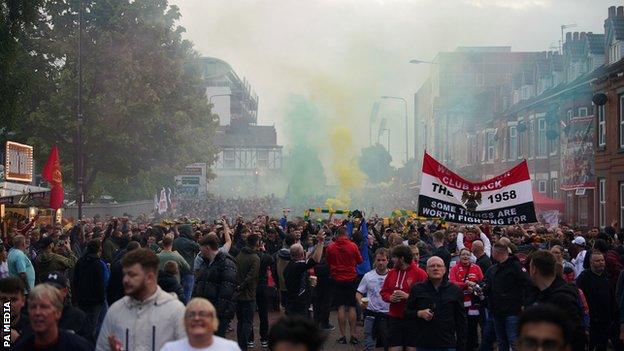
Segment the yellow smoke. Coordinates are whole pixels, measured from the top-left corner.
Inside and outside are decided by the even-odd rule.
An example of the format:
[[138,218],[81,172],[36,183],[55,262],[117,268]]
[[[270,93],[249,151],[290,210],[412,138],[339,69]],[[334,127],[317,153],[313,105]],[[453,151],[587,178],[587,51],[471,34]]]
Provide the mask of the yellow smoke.
[[336,209],[344,209],[349,208],[350,202],[350,191],[360,188],[364,184],[365,176],[358,166],[353,153],[355,148],[351,131],[349,128],[343,125],[337,125],[330,131],[330,146],[332,155],[331,164],[331,170],[336,179],[339,186],[339,192],[336,198],[331,198],[326,201],[326,207]]
[[315,141],[320,145],[314,145],[320,149],[324,160],[329,162],[330,167],[326,168],[339,187],[338,192],[333,198],[328,198],[324,204],[329,208],[336,209],[348,209],[351,201],[350,196],[351,191],[361,188],[364,184],[366,177],[357,164],[357,156],[362,145],[358,145],[354,139],[355,128],[361,129],[362,122],[368,115],[367,107],[363,109],[361,102],[361,97],[355,90],[350,81],[318,71],[313,71],[299,67],[290,67],[290,74],[301,77],[301,83],[305,85],[309,97],[319,112],[318,129],[306,131],[316,135]]

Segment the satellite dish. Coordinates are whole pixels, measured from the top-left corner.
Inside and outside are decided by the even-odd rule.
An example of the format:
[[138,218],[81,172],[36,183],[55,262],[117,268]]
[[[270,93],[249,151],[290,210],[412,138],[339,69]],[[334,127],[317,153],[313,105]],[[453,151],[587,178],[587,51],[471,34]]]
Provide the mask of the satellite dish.
[[608,100],[607,96],[603,93],[598,93],[594,95],[593,94],[592,100],[595,105],[600,106],[605,105]]

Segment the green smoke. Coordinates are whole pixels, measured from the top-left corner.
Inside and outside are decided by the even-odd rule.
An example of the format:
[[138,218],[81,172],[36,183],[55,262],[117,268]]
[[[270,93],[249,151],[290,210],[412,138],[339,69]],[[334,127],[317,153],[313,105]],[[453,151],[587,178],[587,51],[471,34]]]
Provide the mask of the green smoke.
[[323,194],[326,183],[326,177],[320,156],[321,142],[327,138],[323,136],[325,128],[324,122],[317,108],[305,97],[298,95],[291,95],[287,101],[286,118],[284,119],[285,135],[290,149],[286,151],[284,163],[284,174],[288,185],[286,196],[290,205],[305,205],[308,199],[317,195]]

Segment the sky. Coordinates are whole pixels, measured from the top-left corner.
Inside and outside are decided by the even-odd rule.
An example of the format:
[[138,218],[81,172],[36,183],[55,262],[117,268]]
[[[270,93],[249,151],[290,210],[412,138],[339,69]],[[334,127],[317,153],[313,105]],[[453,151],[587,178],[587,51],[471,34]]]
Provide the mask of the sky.
[[[571,31],[603,32],[603,23],[609,6],[624,5],[621,0],[323,0],[169,0],[181,10],[180,25],[186,28],[185,38],[191,40],[201,55],[219,58],[229,63],[240,77],[245,77],[259,97],[258,124],[276,125],[279,143],[288,146],[296,142],[289,120],[293,118],[293,96],[299,97],[318,108],[318,127],[311,136],[318,139],[330,138],[335,125],[351,130],[353,144],[341,146],[350,150],[347,155],[353,156],[369,143],[368,123],[373,103],[383,95],[401,97],[408,101],[410,157],[414,157],[412,140],[413,96],[428,75],[429,66],[408,64],[410,59],[432,60],[438,52],[454,50],[457,46],[511,46],[513,51],[545,51],[558,47],[562,24],[577,24]],[[383,100],[380,110],[380,118],[387,118],[390,131],[390,147],[394,165],[400,165],[404,159],[404,104],[399,100]],[[381,142],[385,146],[387,142],[385,136]]]

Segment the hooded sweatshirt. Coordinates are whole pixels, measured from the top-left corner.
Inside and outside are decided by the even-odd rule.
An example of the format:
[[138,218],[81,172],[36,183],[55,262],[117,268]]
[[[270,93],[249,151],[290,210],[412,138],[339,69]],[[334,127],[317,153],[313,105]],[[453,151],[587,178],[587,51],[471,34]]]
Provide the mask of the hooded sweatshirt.
[[327,260],[330,270],[331,277],[338,282],[347,282],[354,281],[357,277],[356,266],[362,262],[363,260],[357,245],[350,240],[347,236],[340,236],[331,244],[326,248]]
[[177,298],[157,287],[156,293],[142,302],[127,296],[116,302],[111,306],[105,316],[97,341],[96,351],[110,351],[108,337],[114,335],[128,350],[143,351],[160,350],[166,342],[177,340],[186,337],[183,322],[185,307]]
[[426,272],[417,266],[416,262],[412,262],[405,270],[401,270],[394,268],[389,271],[381,290],[380,294],[383,300],[390,303],[390,306],[388,316],[396,318],[404,318],[404,314],[406,303],[406,299],[399,302],[391,302],[390,298],[395,290],[401,290],[409,294],[413,285],[424,281],[428,278]]

